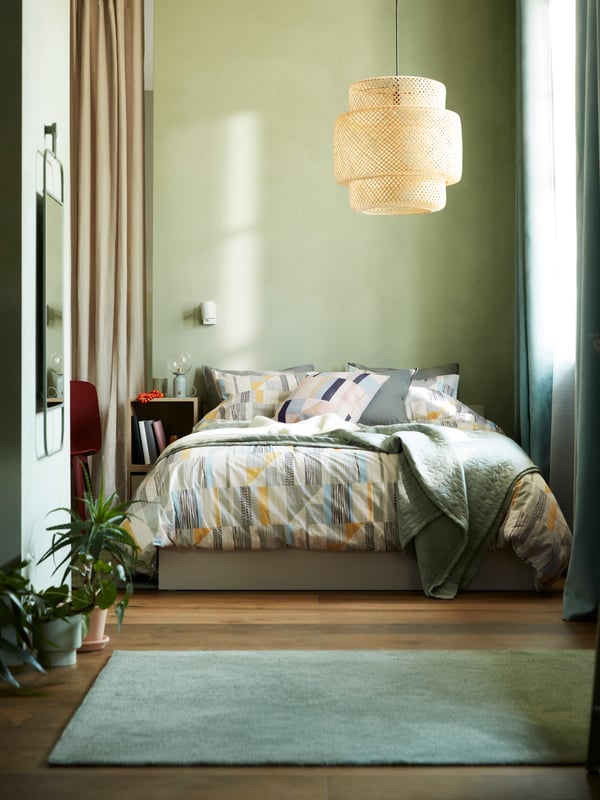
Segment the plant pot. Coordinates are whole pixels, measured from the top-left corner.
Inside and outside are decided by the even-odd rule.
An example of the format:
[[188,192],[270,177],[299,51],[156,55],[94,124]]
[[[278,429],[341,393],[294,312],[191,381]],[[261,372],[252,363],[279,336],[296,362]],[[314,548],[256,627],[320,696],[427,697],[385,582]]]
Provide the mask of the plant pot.
[[89,628],[87,634],[79,648],[79,652],[86,652],[99,650],[103,649],[109,640],[108,636],[104,634],[105,627],[108,609],[100,609],[96,607],[92,611],[89,616]]
[[76,664],[77,650],[82,644],[82,615],[78,614],[70,617],[54,619],[40,623],[40,644],[39,648],[41,657],[44,663],[52,668]]

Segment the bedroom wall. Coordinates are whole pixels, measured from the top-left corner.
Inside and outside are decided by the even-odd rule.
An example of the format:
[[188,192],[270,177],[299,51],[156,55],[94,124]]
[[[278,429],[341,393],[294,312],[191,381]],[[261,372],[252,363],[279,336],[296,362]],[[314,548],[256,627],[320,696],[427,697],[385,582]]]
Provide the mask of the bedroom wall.
[[[42,457],[43,416],[36,413],[35,382],[36,342],[35,312],[36,306],[36,189],[41,178],[37,153],[51,142],[44,138],[44,125],[56,121],[58,128],[58,156],[68,165],[69,141],[69,0],[17,0],[1,11],[3,34],[2,63],[4,74],[12,76],[7,83],[0,137],[5,184],[0,204],[2,262],[4,266],[0,321],[1,338],[4,348],[3,366],[4,394],[2,406],[3,424],[0,491],[3,524],[0,536],[0,565],[20,556],[36,561],[48,546],[46,513],[53,507],[70,505],[70,481],[68,425],[63,450],[49,457]],[[50,582],[51,565],[29,569],[29,576],[39,588]],[[56,411],[49,420],[51,441],[57,430]],[[68,306],[65,302],[65,328],[69,328]],[[70,258],[66,241],[65,268]],[[70,366],[66,358],[67,375]]]
[[[399,0],[400,73],[438,78],[447,86],[447,107],[461,114],[463,130],[464,165],[462,182],[448,189],[447,209],[427,216],[370,217],[349,211],[347,191],[333,180],[332,137],[334,118],[347,109],[347,89],[354,80],[394,73],[394,0],[306,0],[302,2],[177,0],[154,0],[153,170],[152,375],[165,377],[167,358],[187,349],[195,363],[234,368],[275,368],[311,361],[320,369],[342,369],[347,359],[388,366],[424,366],[455,359],[461,363],[461,399],[486,405],[486,414],[510,433],[513,429],[514,271],[514,140],[515,0]],[[208,299],[217,301],[219,319],[214,327],[200,326],[198,304]]]

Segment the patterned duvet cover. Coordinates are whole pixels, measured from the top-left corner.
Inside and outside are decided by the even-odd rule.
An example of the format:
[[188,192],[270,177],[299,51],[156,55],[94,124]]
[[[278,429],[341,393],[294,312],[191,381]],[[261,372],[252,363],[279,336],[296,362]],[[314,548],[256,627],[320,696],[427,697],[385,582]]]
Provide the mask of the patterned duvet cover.
[[[131,527],[142,553],[142,570],[151,571],[157,547],[179,546],[203,550],[270,550],[282,548],[381,551],[406,549],[413,557],[432,560],[434,574],[443,573],[443,580],[433,579],[428,595],[449,597],[467,585],[486,549],[509,547],[532,567],[532,581],[538,590],[552,583],[567,567],[572,535],[549,487],[521,450],[501,433],[470,424],[455,424],[441,433],[440,425],[426,424],[370,429],[327,416],[286,426],[260,417],[247,424],[218,424],[179,440],[167,448],[140,486]],[[437,591],[465,547],[471,548],[457,574],[450,575],[449,586]],[[504,449],[508,444],[518,450],[514,465]],[[484,462],[488,471],[487,484],[479,484]],[[479,495],[486,494],[484,509],[479,509]],[[494,450],[501,444],[497,462]],[[463,499],[454,498],[464,490]]]

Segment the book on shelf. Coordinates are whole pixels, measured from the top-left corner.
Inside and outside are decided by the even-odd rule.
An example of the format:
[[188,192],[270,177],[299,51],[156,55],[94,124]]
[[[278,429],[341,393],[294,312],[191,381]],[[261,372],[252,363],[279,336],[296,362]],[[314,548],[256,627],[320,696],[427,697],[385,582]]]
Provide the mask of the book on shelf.
[[148,443],[147,434],[147,430],[143,420],[138,420],[138,426],[140,435],[143,457],[140,463],[149,464],[151,463],[150,458],[150,453]]
[[131,416],[131,452],[130,456],[132,464],[153,464],[167,444],[166,434],[162,420],[158,419],[144,420],[135,414]]
[[157,419],[153,421],[153,428],[158,454],[159,454],[163,451],[167,444],[166,434],[163,423],[161,419]]
[[140,464],[144,463],[144,457],[140,432],[138,416],[134,414],[131,418],[131,453],[130,455],[131,463],[136,464]]
[[153,420],[147,420],[143,419],[138,421],[140,436],[142,444],[143,460],[143,464],[152,464],[158,456],[158,451],[153,426]]
[[152,464],[157,459],[158,455],[157,445],[156,442],[153,425],[154,420],[144,420],[144,424],[145,428],[149,454],[149,463]]

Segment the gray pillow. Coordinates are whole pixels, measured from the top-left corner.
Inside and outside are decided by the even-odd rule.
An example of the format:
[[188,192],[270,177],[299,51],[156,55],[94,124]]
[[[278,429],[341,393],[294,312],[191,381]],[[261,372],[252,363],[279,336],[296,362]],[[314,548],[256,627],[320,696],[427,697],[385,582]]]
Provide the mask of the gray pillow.
[[286,368],[282,370],[223,370],[205,365],[202,366],[202,372],[205,388],[203,410],[203,414],[217,407],[224,398],[220,394],[218,385],[216,383],[214,377],[215,372],[227,373],[231,375],[262,375],[275,374],[279,372],[304,373],[314,370],[314,364],[304,364],[296,367]]
[[374,368],[350,362],[347,364],[348,370],[363,369],[380,374],[388,375],[389,379],[377,392],[360,417],[359,422],[366,425],[383,425],[404,423],[408,422],[405,410],[405,399],[415,371],[415,369]]

